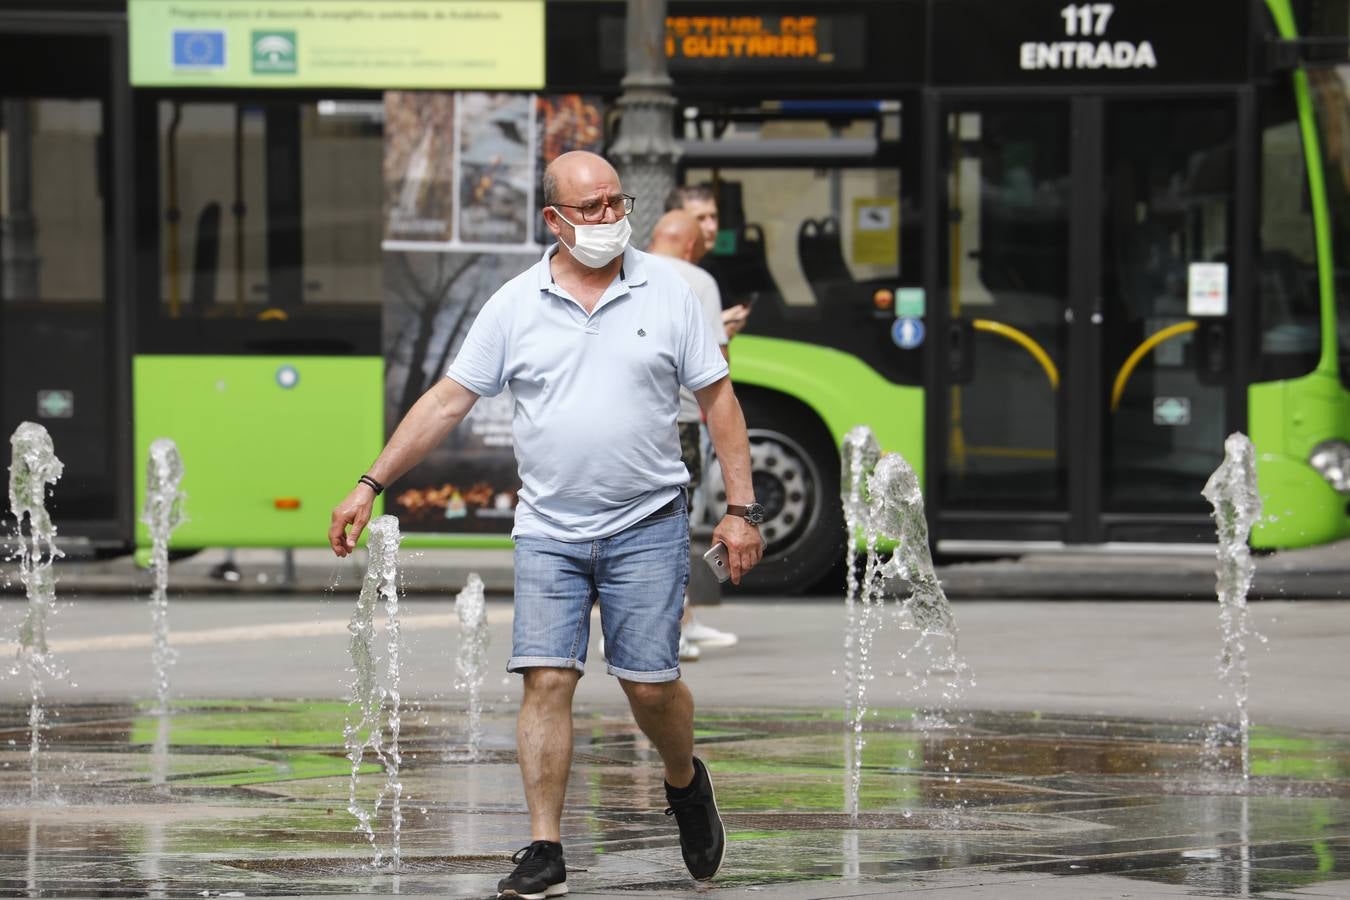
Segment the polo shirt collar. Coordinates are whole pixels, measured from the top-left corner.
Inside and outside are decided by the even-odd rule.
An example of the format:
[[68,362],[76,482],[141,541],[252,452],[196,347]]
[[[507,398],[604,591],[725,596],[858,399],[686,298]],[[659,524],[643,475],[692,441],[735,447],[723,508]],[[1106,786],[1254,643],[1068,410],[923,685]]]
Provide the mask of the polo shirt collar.
[[[646,261],[648,254],[634,248],[631,244],[624,250],[620,281],[629,289],[647,283],[647,270]],[[551,291],[555,284],[551,274],[550,260],[553,255],[563,249],[561,243],[556,242],[545,249],[537,268],[536,284],[540,291]]]

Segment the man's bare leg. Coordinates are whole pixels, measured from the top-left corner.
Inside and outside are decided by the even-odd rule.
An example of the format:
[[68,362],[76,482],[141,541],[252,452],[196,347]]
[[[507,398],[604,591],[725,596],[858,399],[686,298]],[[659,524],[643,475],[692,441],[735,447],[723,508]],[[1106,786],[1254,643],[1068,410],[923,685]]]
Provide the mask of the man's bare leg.
[[532,839],[560,842],[560,823],[573,751],[572,701],[580,673],[573,669],[535,667],[524,670],[524,693],[517,721],[517,751],[527,804],[530,811]]
[[673,787],[686,787],[692,782],[695,774],[693,766],[693,696],[682,680],[657,683],[632,682],[620,679],[620,682],[628,698],[635,720],[645,735],[652,741],[662,758],[665,768],[665,781]]

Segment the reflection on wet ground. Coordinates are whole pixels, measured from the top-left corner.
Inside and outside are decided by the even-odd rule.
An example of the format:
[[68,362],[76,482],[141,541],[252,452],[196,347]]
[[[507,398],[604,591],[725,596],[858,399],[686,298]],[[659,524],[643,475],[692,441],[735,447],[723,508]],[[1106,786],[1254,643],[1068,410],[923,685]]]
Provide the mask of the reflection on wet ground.
[[[717,886],[740,887],[856,879],[904,888],[946,873],[1018,872],[1057,876],[1114,874],[1210,896],[1254,896],[1350,878],[1350,739],[1265,729],[1252,733],[1253,782],[1246,795],[1236,792],[1232,756],[1206,752],[1200,726],[1133,720],[967,713],[948,728],[924,735],[905,711],[885,711],[866,744],[859,818],[844,816],[844,739],[839,710],[715,711],[698,719],[700,751],[714,773],[731,845]],[[465,724],[463,709],[426,704],[404,718],[402,873],[372,871],[369,849],[346,810],[350,765],[340,749],[345,706],[339,702],[180,703],[172,717],[169,757],[153,758],[158,721],[132,706],[72,705],[53,710],[38,799],[30,796],[25,707],[0,709],[0,896],[181,896],[382,893],[489,896],[529,833],[513,751],[514,720],[509,709],[484,715],[483,753],[476,763],[456,759]],[[564,829],[572,892],[692,893],[665,808],[655,753],[625,717],[581,715]],[[166,786],[152,784],[156,772],[168,773]],[[365,779],[372,797],[379,779]]]

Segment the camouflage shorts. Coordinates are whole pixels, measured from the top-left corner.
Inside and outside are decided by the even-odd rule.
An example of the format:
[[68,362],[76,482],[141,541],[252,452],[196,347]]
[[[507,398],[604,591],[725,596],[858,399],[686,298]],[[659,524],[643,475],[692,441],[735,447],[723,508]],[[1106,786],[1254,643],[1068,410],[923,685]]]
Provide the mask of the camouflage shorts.
[[681,458],[690,474],[689,490],[691,491],[701,483],[702,475],[702,464],[700,448],[701,442],[701,427],[699,423],[679,423],[678,427],[681,447]]

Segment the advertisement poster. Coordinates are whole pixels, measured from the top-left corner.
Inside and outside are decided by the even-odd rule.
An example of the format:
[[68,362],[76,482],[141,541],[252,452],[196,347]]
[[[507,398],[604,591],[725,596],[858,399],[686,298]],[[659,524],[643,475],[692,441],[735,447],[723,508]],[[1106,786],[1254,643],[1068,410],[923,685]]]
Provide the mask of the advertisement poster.
[[[536,263],[544,248],[539,214],[542,171],[555,156],[574,149],[603,150],[603,111],[597,99],[566,95],[545,97],[490,92],[431,93],[386,93],[384,180],[386,195],[384,287],[385,430],[388,437],[418,398],[446,372],[482,305],[503,283]],[[385,492],[385,508],[407,533],[510,534],[520,485],[511,436],[513,402],[509,390],[494,398],[482,398],[446,441]]]
[[467,93],[460,95],[459,165],[461,207],[458,238],[463,243],[521,244],[530,240],[529,223],[532,208],[533,166],[535,162],[531,138],[532,99],[530,95],[503,93]]
[[542,179],[546,164],[565,152],[579,149],[602,154],[604,146],[604,111],[602,102],[598,97],[575,94],[541,95],[536,97],[536,174],[535,196],[540,198],[536,204],[534,230],[537,239],[550,238],[549,233],[542,219]]
[[[536,262],[533,254],[490,254],[402,251],[385,253],[385,428],[387,437],[420,396],[444,374],[482,306],[499,286]],[[450,436],[386,492],[385,510],[399,518],[401,529],[408,532],[510,533],[519,483],[511,439],[512,398],[507,390],[495,398],[482,398]]]
[[385,94],[384,172],[386,223],[384,236],[386,240],[444,242],[452,240],[454,216],[454,154],[455,94],[443,92],[391,92]]

